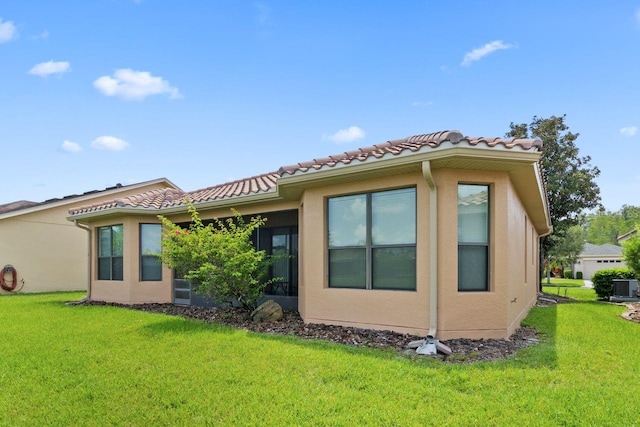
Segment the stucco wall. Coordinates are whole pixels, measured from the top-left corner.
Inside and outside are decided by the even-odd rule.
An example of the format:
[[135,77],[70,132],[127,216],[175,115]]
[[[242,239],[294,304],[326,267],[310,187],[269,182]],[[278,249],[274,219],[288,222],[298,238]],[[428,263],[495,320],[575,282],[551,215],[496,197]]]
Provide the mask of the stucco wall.
[[[7,264],[13,265],[17,271],[19,284],[16,291],[28,293],[56,291],[86,290],[88,285],[88,237],[86,231],[78,228],[67,219],[69,209],[78,205],[85,205],[114,199],[127,194],[165,187],[165,181],[136,188],[128,192],[121,190],[114,192],[99,193],[92,197],[80,197],[64,203],[55,202],[7,214],[0,221],[0,268]],[[0,293],[9,293],[1,289]]]
[[[92,238],[91,274],[92,280],[91,299],[98,301],[118,302],[127,304],[148,303],[173,303],[173,289],[172,285],[173,271],[163,266],[162,281],[140,281],[140,256],[139,252],[140,242],[140,224],[147,223],[160,223],[156,215],[134,216],[129,216],[117,216],[90,223]],[[96,231],[98,227],[122,224],[124,244],[123,251],[123,281],[97,280]],[[272,225],[269,221],[269,212],[275,212],[291,210],[298,208],[298,202],[272,203],[264,205],[238,207],[238,212],[243,215],[255,215],[259,214],[267,219],[267,224]],[[232,215],[230,208],[198,211],[201,219],[226,218]],[[190,215],[186,213],[168,216],[173,223],[190,222]]]
[[[429,329],[429,189],[420,173],[307,189],[303,195],[300,226],[302,239],[300,243],[303,261],[301,266],[300,311],[305,321],[382,329],[425,335]],[[535,301],[536,292],[537,236],[512,185],[507,172],[498,172],[440,169],[434,171],[438,194],[438,320],[437,336],[441,339],[464,337],[475,338],[506,337],[514,331]],[[334,196],[397,188],[415,185],[417,192],[417,285],[415,291],[393,291],[328,288],[327,272],[326,198]],[[490,186],[490,289],[482,292],[458,292],[458,273],[457,208],[459,183],[472,184],[486,184]]]
[[[535,301],[536,291],[534,272],[536,263],[531,263],[531,257],[527,253],[527,268],[525,264],[525,220],[526,214],[506,172],[488,172],[461,170],[438,170],[435,175],[438,184],[439,244],[439,290],[438,337],[445,339],[462,337],[473,338],[507,337],[519,326],[519,322]],[[459,292],[457,288],[458,279],[457,232],[457,187],[459,183],[470,184],[486,184],[490,186],[490,243],[489,266],[490,270],[489,291],[475,292]],[[537,246],[537,242],[529,242],[530,247]]]
[[[304,192],[302,203],[303,220],[299,225],[301,238],[300,295],[300,313],[306,322],[334,324],[408,332],[423,335],[428,332],[429,304],[428,269],[429,251],[428,238],[429,190],[421,174],[416,173],[404,175],[309,189]],[[328,288],[327,267],[326,198],[334,196],[406,187],[415,185],[417,200],[416,291]]]
[[60,207],[4,219],[0,221],[0,268],[7,264],[11,264],[16,268],[19,283],[16,289],[22,292],[41,292],[67,290],[82,290],[87,288],[87,232],[75,227],[72,223],[66,220],[67,208],[61,205]]

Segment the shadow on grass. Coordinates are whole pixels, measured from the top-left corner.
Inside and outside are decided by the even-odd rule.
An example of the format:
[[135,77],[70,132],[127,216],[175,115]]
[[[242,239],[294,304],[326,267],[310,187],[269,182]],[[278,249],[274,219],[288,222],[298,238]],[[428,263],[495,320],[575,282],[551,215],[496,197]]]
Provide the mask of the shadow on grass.
[[[554,369],[558,368],[556,345],[557,317],[557,305],[545,307],[534,307],[527,318],[523,321],[523,325],[534,327],[539,333],[540,342],[519,351],[507,359],[497,359],[493,361],[474,361],[473,357],[460,359],[452,356],[447,360],[426,356],[420,356],[411,351],[407,352],[390,348],[381,348],[362,346],[353,346],[328,340],[300,337],[294,334],[273,334],[249,331],[217,323],[179,317],[172,317],[143,326],[142,330],[151,335],[208,333],[213,332],[217,334],[231,335],[242,332],[246,332],[245,338],[250,341],[246,346],[260,348],[260,344],[255,342],[265,341],[274,342],[309,349],[362,357],[389,360],[402,360],[407,362],[420,364],[426,367],[449,367],[460,364],[471,366],[476,366],[481,369],[505,369],[505,364],[515,368]],[[576,302],[570,304],[582,304],[582,302]]]

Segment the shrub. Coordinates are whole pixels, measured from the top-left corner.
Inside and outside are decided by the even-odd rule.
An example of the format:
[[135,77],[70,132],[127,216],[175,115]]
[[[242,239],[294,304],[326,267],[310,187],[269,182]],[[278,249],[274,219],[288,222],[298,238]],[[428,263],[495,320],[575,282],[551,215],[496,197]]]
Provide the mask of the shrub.
[[257,251],[251,242],[251,233],[266,222],[261,217],[251,218],[247,224],[237,211],[232,210],[234,217],[224,221],[218,220],[205,226],[194,207],[189,206],[192,222],[188,229],[183,229],[164,217],[159,216],[164,226],[161,259],[164,264],[182,274],[185,278],[193,280],[194,288],[197,293],[205,295],[218,302],[236,303],[245,308],[254,309],[257,305],[257,301],[264,295],[264,289],[271,281],[264,281],[269,262],[269,258],[264,251]]
[[568,269],[564,270],[564,278],[567,279],[573,279],[573,274],[572,270]]
[[581,271],[577,271],[576,274],[576,279],[581,280],[583,279],[583,272]]
[[635,279],[636,277],[634,272],[630,268],[624,267],[620,267],[616,268],[606,269],[596,271],[593,275],[591,279],[593,283],[595,291],[599,298],[604,299],[608,299],[611,295],[613,283],[613,279]]

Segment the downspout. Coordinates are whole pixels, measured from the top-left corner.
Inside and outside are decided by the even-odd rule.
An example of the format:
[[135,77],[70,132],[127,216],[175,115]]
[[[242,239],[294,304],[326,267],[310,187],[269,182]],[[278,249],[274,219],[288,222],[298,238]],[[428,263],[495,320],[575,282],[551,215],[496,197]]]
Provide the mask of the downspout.
[[87,226],[78,223],[78,220],[74,220],[74,225],[79,228],[87,231],[88,241],[88,254],[87,277],[87,293],[86,300],[91,300],[91,229]]
[[435,338],[437,331],[438,311],[438,273],[437,269],[438,261],[438,224],[437,201],[437,188],[435,180],[432,174],[429,160],[422,161],[422,173],[426,181],[429,188],[429,239],[430,243],[429,252],[429,260],[430,264],[429,268],[430,298],[430,314],[429,329],[427,338]]

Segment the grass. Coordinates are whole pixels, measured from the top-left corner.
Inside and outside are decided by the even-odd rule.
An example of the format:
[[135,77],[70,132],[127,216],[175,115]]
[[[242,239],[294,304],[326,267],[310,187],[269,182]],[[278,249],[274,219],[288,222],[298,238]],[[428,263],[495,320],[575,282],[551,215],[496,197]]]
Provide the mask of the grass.
[[524,350],[508,361],[462,365],[445,364],[431,359],[408,359],[389,352],[350,348],[335,344],[256,334],[180,318],[104,306],[65,306],[64,301],[81,298],[81,293],[0,296],[0,402],[0,425],[22,426],[41,425],[363,425],[578,425],[623,426],[638,425],[636,402],[640,389],[636,379],[640,373],[640,325],[620,319],[624,307],[596,302],[586,302],[534,308],[524,322],[539,329],[544,341]]
[[[574,279],[554,278],[550,278],[550,282],[552,286],[567,287],[580,287],[584,286],[584,281],[580,279]],[[547,280],[545,277],[542,281],[543,285],[547,286]]]

